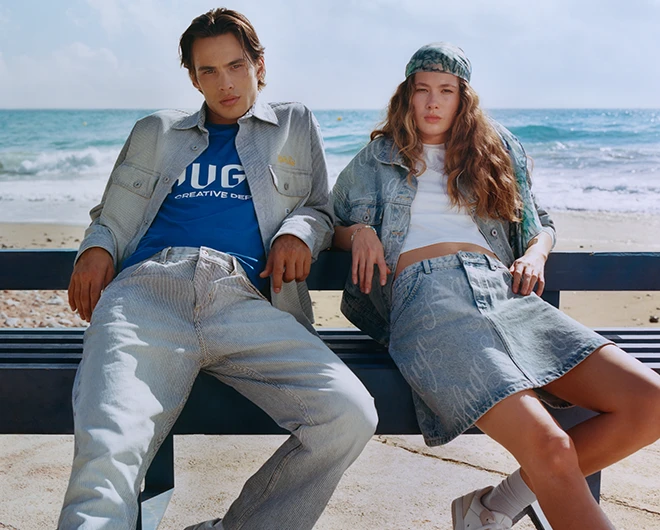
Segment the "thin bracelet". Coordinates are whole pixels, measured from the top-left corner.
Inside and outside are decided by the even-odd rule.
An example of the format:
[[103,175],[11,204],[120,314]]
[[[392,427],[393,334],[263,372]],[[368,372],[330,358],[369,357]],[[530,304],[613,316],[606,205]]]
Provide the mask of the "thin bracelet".
[[376,235],[377,237],[377,232],[375,228],[373,226],[369,225],[363,225],[355,230],[351,235],[350,239],[351,243],[352,244],[357,233],[364,229],[371,229]]

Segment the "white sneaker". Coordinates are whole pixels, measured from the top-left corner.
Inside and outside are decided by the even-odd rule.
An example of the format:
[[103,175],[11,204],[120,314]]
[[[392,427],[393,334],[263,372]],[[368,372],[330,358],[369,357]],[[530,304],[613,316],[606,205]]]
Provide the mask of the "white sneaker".
[[481,502],[482,497],[489,492],[494,487],[490,486],[488,487],[474,491],[456,499],[452,503],[452,517],[454,530],[510,530],[512,527],[512,520],[507,515],[487,509]]

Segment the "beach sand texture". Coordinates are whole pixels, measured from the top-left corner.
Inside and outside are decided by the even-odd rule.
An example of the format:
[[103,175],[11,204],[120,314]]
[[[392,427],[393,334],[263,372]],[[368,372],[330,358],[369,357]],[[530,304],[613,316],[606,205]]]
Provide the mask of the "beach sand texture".
[[[462,436],[442,448],[426,448],[419,436],[375,436],[357,462],[349,469],[316,528],[320,530],[406,530],[449,529],[451,499],[475,488],[496,483],[517,464],[502,448],[484,436]],[[205,519],[221,516],[240,490],[244,480],[281,444],[283,437],[231,436],[178,436],[176,440],[176,489],[160,529],[178,529]],[[54,528],[69,474],[73,445],[71,436],[1,436],[0,447],[0,529],[28,530]],[[603,474],[602,505],[618,529],[643,530],[660,529],[660,441],[612,467]],[[660,251],[660,217],[651,215],[583,213],[553,213],[559,232],[558,250],[603,251]],[[648,322],[651,317],[660,315],[659,293],[563,293],[562,308],[573,317],[589,326],[639,326],[660,328],[659,324]],[[0,327],[79,326],[84,323],[68,309],[66,291],[6,292],[0,292]],[[85,228],[78,226],[27,224],[0,224],[0,247],[5,248],[77,248]],[[339,311],[340,293],[313,293],[318,326],[340,327],[348,324]],[[515,528],[532,529],[531,523],[522,520]]]

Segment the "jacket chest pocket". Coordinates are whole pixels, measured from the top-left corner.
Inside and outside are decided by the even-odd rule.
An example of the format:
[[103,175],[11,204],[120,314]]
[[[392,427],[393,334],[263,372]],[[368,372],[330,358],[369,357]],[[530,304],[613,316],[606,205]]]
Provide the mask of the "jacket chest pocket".
[[130,239],[137,231],[143,221],[143,217],[153,193],[159,176],[145,170],[124,163],[116,168],[112,173],[109,187],[104,201],[105,205],[101,213],[100,220],[120,237]]
[[359,223],[373,226],[382,224],[383,210],[382,205],[375,203],[359,203],[351,205],[349,217],[352,223]]
[[151,197],[158,179],[157,175],[143,169],[124,163],[116,168],[112,175],[111,182],[111,186],[118,186],[124,190],[130,192],[147,199]]
[[312,189],[311,172],[306,171],[291,167],[285,167],[278,165],[268,165],[274,186],[277,192],[274,197],[275,205],[275,211],[284,218],[301,205],[309,198]]
[[287,197],[308,197],[311,192],[311,172],[298,169],[291,167],[287,167],[276,165],[268,165],[275,187],[280,194]]

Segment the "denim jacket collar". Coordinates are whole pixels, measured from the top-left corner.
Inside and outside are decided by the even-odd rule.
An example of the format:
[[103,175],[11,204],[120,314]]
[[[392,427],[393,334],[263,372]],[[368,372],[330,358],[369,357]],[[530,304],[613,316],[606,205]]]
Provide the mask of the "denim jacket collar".
[[[277,117],[271,106],[263,102],[258,97],[253,106],[237,121],[241,122],[251,117],[254,117],[262,121],[275,125],[279,125]],[[207,105],[204,101],[199,111],[185,117],[172,125],[174,129],[184,130],[196,127],[202,130],[206,130],[205,126]]]
[[241,122],[251,117],[254,117],[262,121],[275,125],[279,125],[278,119],[275,112],[271,106],[257,98],[253,106],[237,121]]
[[384,164],[391,165],[397,165],[409,171],[410,170],[406,165],[401,155],[399,150],[395,145],[393,139],[389,137],[383,137],[381,151],[375,154],[375,159]]

